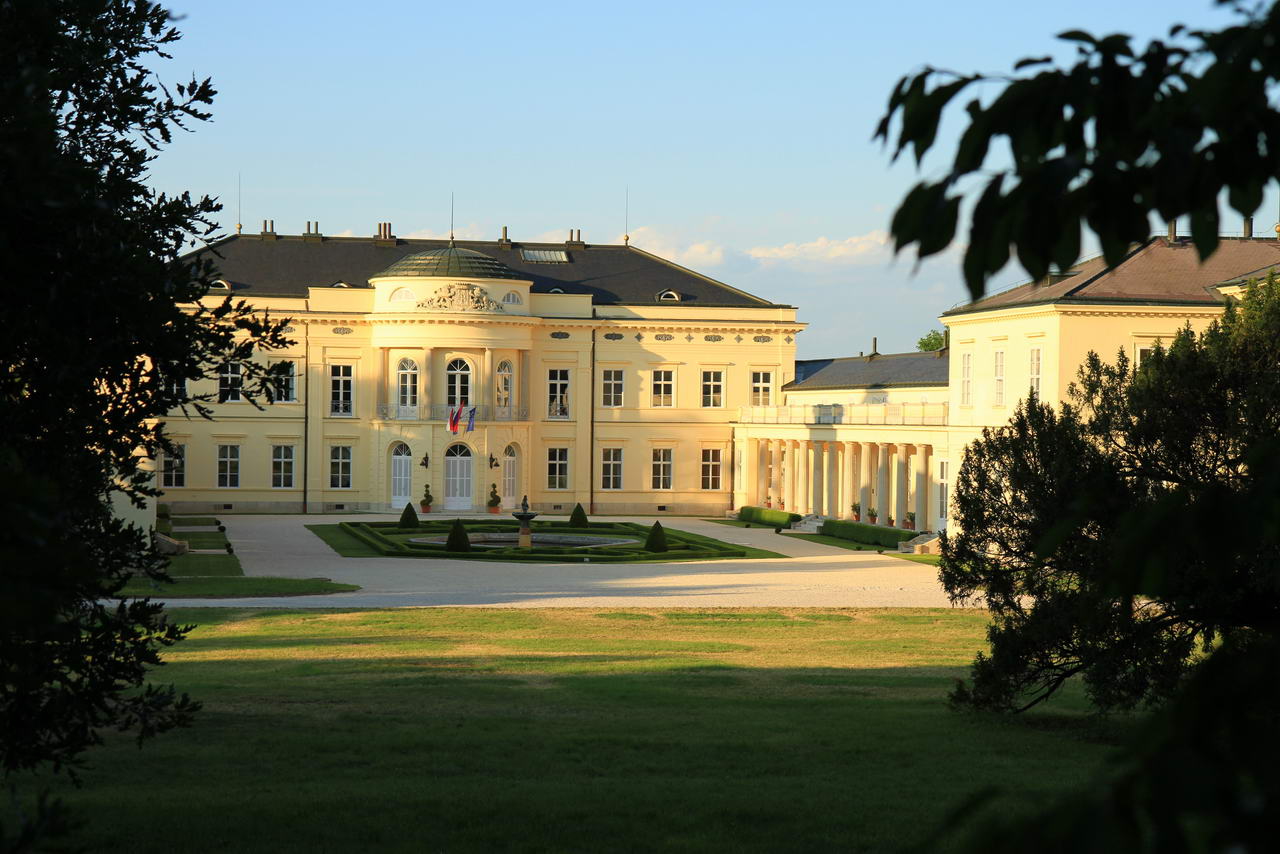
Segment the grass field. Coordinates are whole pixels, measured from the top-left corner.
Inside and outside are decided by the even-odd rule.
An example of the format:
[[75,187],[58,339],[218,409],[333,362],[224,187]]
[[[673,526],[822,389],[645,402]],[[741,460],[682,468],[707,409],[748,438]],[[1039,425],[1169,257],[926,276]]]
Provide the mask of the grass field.
[[1015,720],[950,712],[943,696],[983,641],[986,614],[970,610],[775,610],[649,611],[430,609],[319,612],[175,609],[176,620],[201,624],[190,639],[165,654],[168,665],[158,675],[206,703],[194,728],[165,734],[138,751],[129,738],[110,734],[78,791],[59,783],[56,790],[88,824],[75,841],[93,851],[641,851],[891,851],[920,841],[969,794],[990,785],[1003,791],[988,808],[1005,812],[1025,808],[1085,782],[1106,758],[1125,724],[1083,716],[1078,694]]
[[123,596],[159,598],[236,598],[273,596],[290,596],[353,592],[361,589],[358,585],[337,583],[324,578],[248,577],[174,577],[173,583],[156,585],[146,580],[133,580],[120,592]]

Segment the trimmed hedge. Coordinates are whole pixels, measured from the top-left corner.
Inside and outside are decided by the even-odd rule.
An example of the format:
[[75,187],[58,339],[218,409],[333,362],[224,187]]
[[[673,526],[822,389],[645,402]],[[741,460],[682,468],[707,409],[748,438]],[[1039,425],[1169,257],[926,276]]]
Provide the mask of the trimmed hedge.
[[[555,533],[614,534],[635,539],[636,543],[584,549],[543,545],[526,550],[517,548],[479,549],[468,552],[450,551],[445,543],[416,543],[394,538],[398,535],[439,536],[446,534],[453,525],[452,520],[421,522],[417,529],[404,529],[396,522],[340,522],[341,529],[383,555],[397,557],[446,557],[455,559],[510,561],[600,562],[630,562],[642,560],[681,558],[701,558],[706,559],[744,557],[744,551],[712,539],[680,531],[665,531],[669,550],[661,554],[646,550],[643,544],[650,528],[636,523],[612,522],[589,523],[587,528],[574,528],[562,521],[535,523],[534,531],[554,529]],[[467,533],[515,532],[519,529],[516,523],[486,521],[482,523],[464,523]]]
[[744,506],[738,510],[738,517],[739,521],[760,523],[769,526],[780,526],[789,527],[802,519],[801,515],[785,511],[753,506]]
[[904,530],[859,522],[836,520],[829,520],[822,523],[818,529],[821,534],[866,544],[877,545],[896,550],[899,543],[916,537],[921,532]]

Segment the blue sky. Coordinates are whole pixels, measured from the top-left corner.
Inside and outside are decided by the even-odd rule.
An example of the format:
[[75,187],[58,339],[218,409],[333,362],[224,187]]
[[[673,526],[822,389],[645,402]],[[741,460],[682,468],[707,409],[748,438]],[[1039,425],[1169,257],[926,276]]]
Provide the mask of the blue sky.
[[[298,233],[313,219],[326,234],[372,234],[378,221],[390,220],[399,236],[439,236],[448,232],[450,193],[455,194],[458,236],[494,239],[505,224],[514,240],[561,239],[576,227],[588,242],[619,242],[624,230],[624,198],[629,196],[632,243],[774,301],[797,305],[810,328],[799,337],[801,358],[854,354],[879,336],[881,352],[910,349],[941,312],[966,298],[953,252],[916,268],[909,255],[894,260],[882,237],[893,208],[918,175],[910,161],[893,166],[870,137],[896,79],[926,63],[963,71],[1005,72],[1021,56],[1071,53],[1053,34],[1071,28],[1161,37],[1173,21],[1216,27],[1230,19],[1207,0],[1049,3],[1003,0],[811,3],[591,3],[231,2],[174,4],[185,37],[158,71],[165,81],[209,75],[219,91],[212,121],[177,139],[153,165],[153,184],[161,190],[188,189],[222,198],[227,231],[237,222],[237,186],[246,231],[274,218],[277,232]],[[1021,281],[1020,271],[1010,266],[990,284],[996,290]],[[1258,216],[1264,230],[1276,203],[1270,198]],[[944,127],[943,151],[956,128]]]

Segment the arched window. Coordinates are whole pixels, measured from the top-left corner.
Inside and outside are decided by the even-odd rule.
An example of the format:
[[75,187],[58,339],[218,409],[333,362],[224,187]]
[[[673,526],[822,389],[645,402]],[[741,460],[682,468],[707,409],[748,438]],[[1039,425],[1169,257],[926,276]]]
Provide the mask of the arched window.
[[451,360],[446,367],[447,393],[447,406],[467,405],[470,403],[471,377],[471,367],[465,360],[460,358]]
[[504,295],[502,302],[509,305],[520,305],[523,301],[521,295],[515,291],[511,291]]
[[[418,365],[413,359],[404,358],[399,361],[397,369],[397,399],[401,412],[401,417],[408,418],[417,417],[416,409],[418,405]],[[414,410],[411,414],[407,410]]]
[[658,297],[660,301],[680,301],[680,295],[676,292],[672,290],[667,290],[660,293]]
[[471,451],[466,445],[460,444],[455,444],[450,446],[446,450],[446,458],[453,457],[469,458],[472,456]]
[[413,301],[416,299],[416,294],[412,289],[402,287],[395,290],[389,297],[390,302]]
[[512,405],[513,373],[513,367],[510,361],[504,360],[498,364],[496,375],[495,406],[500,409],[507,409]]

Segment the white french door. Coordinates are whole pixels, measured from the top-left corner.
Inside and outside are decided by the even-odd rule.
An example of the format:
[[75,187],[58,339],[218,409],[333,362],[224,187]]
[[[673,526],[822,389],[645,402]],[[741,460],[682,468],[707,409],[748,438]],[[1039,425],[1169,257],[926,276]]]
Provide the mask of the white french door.
[[472,452],[464,445],[456,444],[449,447],[445,453],[445,510],[471,510],[473,506],[472,493]]
[[411,502],[412,461],[411,452],[408,446],[403,443],[398,443],[391,451],[391,469],[390,473],[391,489],[390,503],[392,510],[401,510],[407,504]]
[[517,450],[514,445],[508,445],[504,452],[502,471],[502,502],[504,507],[516,507],[519,501],[519,459]]

